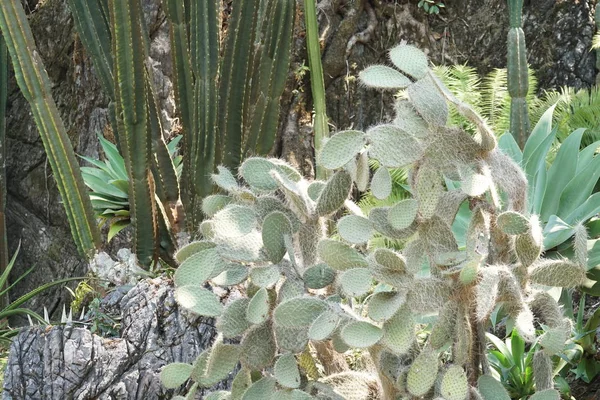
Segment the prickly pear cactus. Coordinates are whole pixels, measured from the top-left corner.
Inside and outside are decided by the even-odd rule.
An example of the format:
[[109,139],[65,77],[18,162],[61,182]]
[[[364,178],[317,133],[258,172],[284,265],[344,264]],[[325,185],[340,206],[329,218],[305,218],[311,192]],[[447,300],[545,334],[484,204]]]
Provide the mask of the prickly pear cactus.
[[[338,132],[325,143],[317,160],[334,171],[327,182],[305,180],[293,167],[277,159],[249,158],[240,166],[238,179],[223,167],[212,177],[223,193],[205,198],[203,210],[209,218],[199,226],[204,239],[182,248],[176,256],[181,265],[174,276],[178,304],[197,314],[217,317],[217,327],[223,336],[192,365],[173,364],[163,369],[163,384],[174,388],[191,379],[195,388],[212,386],[241,363],[230,392],[216,392],[213,397],[221,399],[394,399],[404,397],[443,398],[448,400],[509,398],[501,384],[483,373],[482,351],[485,347],[484,325],[494,309],[501,304],[523,339],[536,340],[535,316],[543,325],[535,378],[540,390],[553,394],[550,356],[562,350],[571,328],[554,299],[544,291],[545,286],[574,287],[585,282],[585,229],[580,230],[575,260],[540,258],[544,243],[538,217],[525,214],[527,181],[520,167],[496,147],[496,138],[486,124],[469,106],[457,100],[429,70],[426,56],[413,46],[401,45],[389,52],[394,67],[372,66],[359,75],[366,86],[405,91],[409,99],[398,100],[395,123],[380,125],[363,132],[354,130]],[[365,216],[348,197],[353,186],[372,190],[384,198],[390,194],[390,168],[409,166],[412,197],[391,207],[378,207]],[[331,354],[356,349],[372,359],[364,371],[339,371],[324,377],[317,367],[332,360]],[[465,202],[471,211],[465,245],[459,247],[452,228],[458,210]],[[446,125],[449,105],[455,108],[479,127],[476,136]],[[365,245],[374,233],[406,242],[403,252],[386,249],[366,250]],[[222,305],[210,287],[238,287],[245,296]],[[439,315],[426,341],[415,331],[423,314]],[[376,159],[381,167],[369,181],[368,158]],[[337,240],[327,235],[326,227],[331,220],[337,220]],[[328,351],[315,352],[314,343],[325,344]],[[447,363],[440,362],[442,352]]]

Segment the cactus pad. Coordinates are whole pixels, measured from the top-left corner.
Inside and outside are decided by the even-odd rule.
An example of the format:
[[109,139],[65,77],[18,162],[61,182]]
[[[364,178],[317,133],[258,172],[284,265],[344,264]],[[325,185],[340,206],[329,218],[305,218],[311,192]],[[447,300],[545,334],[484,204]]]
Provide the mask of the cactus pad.
[[214,270],[221,271],[225,270],[226,266],[225,263],[214,248],[203,250],[189,257],[179,266],[174,275],[174,281],[176,286],[191,285],[203,285],[212,275]]
[[220,195],[210,195],[203,199],[202,204],[202,212],[209,217],[213,217],[216,213],[222,209],[230,203],[231,203],[232,199],[230,196]]
[[554,367],[549,355],[544,352],[539,350],[535,352],[533,360],[533,370],[535,385],[537,391],[541,391],[553,388],[554,384],[553,379],[554,372],[553,371]]
[[253,383],[244,393],[241,400],[264,400],[272,398],[276,391],[276,379],[269,377],[264,377],[259,380]]
[[213,218],[213,228],[216,236],[224,238],[238,238],[246,235],[252,231],[255,227],[257,222],[255,213],[251,208],[238,205],[231,205],[219,211]]
[[161,370],[160,377],[161,383],[168,389],[173,389],[177,388],[187,381],[190,377],[193,367],[191,364],[183,363],[172,363],[167,365]]
[[469,387],[466,375],[462,367],[454,365],[449,367],[444,374],[441,383],[440,392],[445,400],[465,400],[469,393]]
[[288,353],[281,356],[276,362],[274,368],[274,375],[278,383],[282,386],[288,388],[294,389],[300,387],[300,375],[296,361],[295,357],[291,354]]
[[353,159],[365,145],[365,135],[363,132],[354,130],[347,130],[338,132],[325,142],[322,148],[319,158],[320,165],[328,169],[333,170],[342,167]]
[[218,174],[213,174],[211,177],[214,183],[222,189],[229,192],[235,192],[239,190],[239,187],[236,179],[230,171],[226,168],[222,166],[217,166]]
[[458,314],[458,307],[455,301],[448,301],[439,314],[438,319],[434,326],[433,326],[429,341],[433,349],[440,349],[447,344],[452,341],[455,336],[455,330]]
[[254,326],[246,333],[241,342],[242,352],[240,358],[243,366],[250,369],[259,370],[271,365],[276,353],[276,347],[274,334],[269,322],[263,324]]
[[381,341],[381,344],[397,355],[406,354],[411,348],[415,339],[414,326],[414,322],[411,311],[406,307],[401,307],[394,316],[386,321],[383,326],[384,335]]
[[187,285],[176,288],[175,293],[175,298],[178,304],[188,310],[196,314],[203,316],[212,317],[220,315],[223,309],[219,299],[215,294],[208,290],[198,286],[192,285]]
[[217,330],[222,333],[225,338],[233,338],[245,332],[250,326],[250,325],[246,319],[246,312],[250,299],[245,298],[241,298],[233,301],[225,307],[221,316],[217,320]]
[[400,89],[405,88],[412,83],[409,78],[408,78],[393,68],[381,65],[373,65],[360,72],[359,77],[362,83],[370,87],[382,89]]
[[211,349],[206,363],[206,367],[203,373],[203,386],[210,387],[227,378],[230,372],[235,368],[239,361],[239,357],[242,349],[237,345],[227,344],[217,341]]
[[175,259],[181,264],[189,257],[197,253],[206,249],[214,248],[216,246],[214,243],[206,241],[195,241],[197,242],[192,242],[187,245],[182,247],[175,255]]
[[367,267],[368,264],[364,257],[355,249],[341,242],[330,239],[323,239],[318,243],[317,250],[319,257],[330,267],[337,270],[344,270],[356,267]]
[[344,271],[339,277],[339,282],[343,292],[350,297],[358,297],[363,295],[370,290],[372,283],[372,276],[370,270],[367,268],[355,268]]
[[248,305],[246,312],[246,318],[250,323],[255,324],[260,324],[266,321],[269,313],[269,298],[267,290],[263,287],[255,293]]
[[356,164],[356,170],[355,175],[353,178],[356,184],[357,189],[362,192],[366,191],[369,184],[370,172],[368,154],[366,151],[362,151],[358,157]]
[[579,265],[567,260],[553,260],[547,259],[539,262],[530,267],[530,278],[532,283],[543,285],[569,288],[573,288],[582,285],[586,280],[586,270]]
[[512,211],[507,211],[497,216],[496,222],[498,226],[505,234],[512,235],[521,235],[526,233],[529,229],[530,224],[528,219],[524,216],[516,212]]
[[239,173],[250,187],[262,191],[273,191],[277,189],[278,185],[276,181],[270,173],[273,169],[284,173],[270,160],[263,158],[253,157],[245,160],[239,168]]
[[389,209],[388,216],[388,220],[391,226],[395,229],[405,229],[411,226],[417,214],[418,208],[418,202],[414,199],[407,199],[401,201],[397,203]]
[[275,335],[277,344],[280,350],[287,351],[294,353],[301,353],[306,347],[308,343],[308,327],[284,327],[275,325]]
[[416,358],[409,369],[406,380],[407,389],[413,396],[424,396],[433,386],[437,377],[439,365],[437,353],[430,350],[425,349]]
[[375,321],[382,321],[390,319],[404,303],[406,299],[405,293],[400,292],[376,292],[370,299],[368,303],[368,317]]
[[416,196],[419,203],[419,212],[423,218],[428,219],[432,217],[435,213],[437,205],[444,191],[440,175],[436,168],[430,164],[424,164],[419,168],[417,173]]
[[307,288],[312,289],[321,289],[329,285],[334,282],[336,275],[336,271],[324,264],[319,264],[309,268],[304,272],[303,277],[304,282]]
[[448,118],[448,106],[445,99],[439,91],[431,77],[425,76],[413,84],[408,87],[407,92],[410,99],[415,109],[424,120],[431,125],[436,126],[445,126]]
[[354,244],[359,244],[367,242],[371,238],[373,229],[372,224],[368,219],[357,215],[349,215],[341,218],[337,223],[338,232],[343,239]]
[[352,177],[345,171],[342,170],[337,172],[328,180],[317,201],[316,207],[316,211],[319,216],[325,216],[335,212],[342,207],[350,192],[352,185]]
[[378,160],[383,166],[393,168],[402,167],[412,163],[419,159],[423,153],[423,147],[419,140],[395,125],[380,125],[367,130],[367,135],[371,145],[369,149],[369,156]]
[[401,44],[391,49],[389,53],[390,61],[400,70],[406,74],[411,76],[416,79],[420,79],[425,76],[428,70],[428,61],[426,55],[419,49],[411,45]]
[[338,315],[331,311],[326,311],[316,318],[309,328],[308,335],[309,339],[314,340],[324,340],[330,337],[338,325],[340,319]]
[[548,390],[538,391],[529,398],[529,400],[559,400],[560,396],[559,392],[553,389],[546,389]]
[[283,258],[286,252],[286,249],[284,239],[284,235],[288,235],[292,233],[292,226],[290,221],[286,215],[279,211],[273,211],[264,218],[261,234],[262,235],[262,239],[269,261],[276,263],[280,262]]
[[349,346],[357,348],[364,348],[372,346],[379,342],[383,336],[384,331],[380,328],[367,322],[361,321],[354,321],[343,327],[340,334],[343,341]]
[[486,400],[509,400],[511,399],[509,395],[506,391],[501,383],[489,375],[481,375],[478,380],[478,390],[482,397]]
[[319,299],[314,297],[296,297],[281,303],[276,307],[273,314],[276,325],[284,327],[309,327],[318,316],[327,309],[327,305],[325,301]]
[[371,192],[375,198],[383,200],[387,198],[391,194],[392,190],[392,180],[389,172],[386,167],[380,166],[382,167],[378,168],[373,177],[371,183]]
[[215,277],[210,280],[214,285],[221,286],[232,286],[240,283],[246,279],[248,275],[248,268],[242,265],[238,264],[229,264],[224,271]]

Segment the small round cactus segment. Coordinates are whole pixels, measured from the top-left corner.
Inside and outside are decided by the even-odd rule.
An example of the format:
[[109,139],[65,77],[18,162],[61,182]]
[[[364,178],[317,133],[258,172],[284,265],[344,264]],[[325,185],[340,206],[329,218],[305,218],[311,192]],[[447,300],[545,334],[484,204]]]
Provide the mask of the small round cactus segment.
[[193,367],[191,364],[183,363],[172,363],[167,365],[161,370],[160,377],[161,383],[168,389],[173,389],[177,388],[187,381],[190,377]]
[[359,73],[359,77],[362,83],[370,87],[382,89],[400,89],[405,88],[412,83],[410,79],[396,70],[387,66],[375,65],[367,68]]
[[198,286],[192,285],[187,285],[176,288],[175,293],[175,299],[181,306],[196,314],[209,317],[212,317],[220,315],[223,309],[219,299],[215,294],[208,290]]
[[357,348],[366,348],[375,345],[383,336],[383,330],[380,328],[367,322],[361,321],[348,323],[341,331],[341,339],[349,346]]
[[390,60],[398,69],[416,79],[420,79],[424,77],[428,70],[428,61],[426,55],[420,50],[414,46],[402,44],[391,49],[389,53]]
[[322,166],[331,170],[337,169],[342,167],[352,160],[360,151],[364,146],[366,142],[366,138],[364,133],[356,130],[340,131],[334,135],[324,144],[319,157],[319,161]]
[[295,357],[291,354],[288,353],[281,356],[276,362],[274,368],[274,374],[277,381],[281,386],[288,388],[295,389],[300,386],[300,375],[296,361]]
[[423,396],[431,389],[437,377],[439,364],[437,353],[429,350],[423,350],[413,362],[409,369],[406,380],[407,389],[413,396]]
[[469,387],[466,375],[462,367],[454,365],[449,367],[445,372],[442,379],[440,391],[443,398],[447,400],[464,400],[467,398],[469,391]]

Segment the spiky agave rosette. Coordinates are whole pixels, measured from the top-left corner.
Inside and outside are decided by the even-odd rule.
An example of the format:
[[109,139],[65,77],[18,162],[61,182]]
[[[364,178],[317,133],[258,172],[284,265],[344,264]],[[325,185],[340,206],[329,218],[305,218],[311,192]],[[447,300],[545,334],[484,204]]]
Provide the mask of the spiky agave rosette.
[[[495,135],[471,108],[457,100],[429,70],[426,56],[413,46],[401,45],[390,51],[391,62],[400,70],[382,66],[369,67],[359,75],[366,86],[396,90],[405,89],[410,100],[399,100],[395,123],[376,126],[364,132],[354,130],[338,132],[326,142],[317,162],[335,172],[327,182],[308,182],[292,167],[278,159],[248,158],[239,169],[242,184],[224,167],[212,179],[225,193],[205,198],[203,211],[209,218],[200,227],[205,240],[183,247],[176,256],[181,265],[174,276],[177,302],[198,315],[218,317],[216,326],[222,336],[191,365],[171,364],[161,372],[164,385],[175,389],[191,377],[194,382],[189,397],[200,387],[210,387],[228,376],[240,359],[242,367],[235,377],[231,391],[211,393],[210,399],[394,398],[411,395],[451,400],[509,398],[499,382],[481,372],[485,369],[483,325],[500,302],[522,337],[529,341],[538,339],[543,350],[536,358],[536,381],[540,381],[540,398],[559,398],[549,383],[552,379],[549,356],[561,351],[571,329],[554,299],[543,290],[545,286],[576,287],[585,281],[585,249],[579,249],[576,261],[542,259],[542,233],[537,215],[525,215],[527,183],[524,173],[510,158],[497,149]],[[332,350],[343,352],[351,348],[367,349],[375,364],[375,372],[345,371],[316,379],[308,345],[326,342]],[[386,168],[411,167],[410,185],[413,197],[389,207],[374,208],[365,217],[348,198],[353,184],[385,194],[391,185]],[[472,212],[464,248],[458,248],[451,226],[462,203],[466,201]],[[479,128],[474,137],[457,128],[446,127],[449,101]],[[386,237],[407,241],[403,252],[377,248],[365,255],[364,245],[376,231]],[[439,313],[426,344],[420,346],[415,337],[415,319],[426,313]],[[223,306],[209,286],[240,286],[247,295]],[[350,212],[336,222],[341,241],[326,236],[325,222],[344,208]],[[383,283],[384,290],[368,295],[366,310],[353,308],[351,299],[370,293],[374,283]],[[369,174],[366,158],[376,158],[381,166],[370,182],[363,182]],[[545,332],[537,339],[534,316],[544,325]],[[450,364],[442,365],[439,354],[449,351]],[[224,344],[223,339],[240,339],[238,344]]]

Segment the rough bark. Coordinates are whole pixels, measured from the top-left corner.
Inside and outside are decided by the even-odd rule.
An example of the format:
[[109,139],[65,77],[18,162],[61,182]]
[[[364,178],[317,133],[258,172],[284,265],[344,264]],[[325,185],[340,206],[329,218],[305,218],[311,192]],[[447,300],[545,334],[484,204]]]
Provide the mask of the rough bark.
[[[46,329],[40,327],[24,329],[13,341],[5,377],[3,399],[60,400],[72,399],[139,400],[171,399],[177,393],[172,390],[167,390],[160,384],[159,375],[162,366],[172,362],[183,362],[192,363],[200,352],[210,345],[215,336],[213,320],[194,316],[178,307],[173,296],[173,287],[169,281],[160,278],[141,282],[126,294],[121,292],[104,300],[105,308],[122,316],[122,326],[120,338],[104,338],[91,333],[88,328],[77,326],[56,326]],[[227,381],[216,387],[224,388]]]

